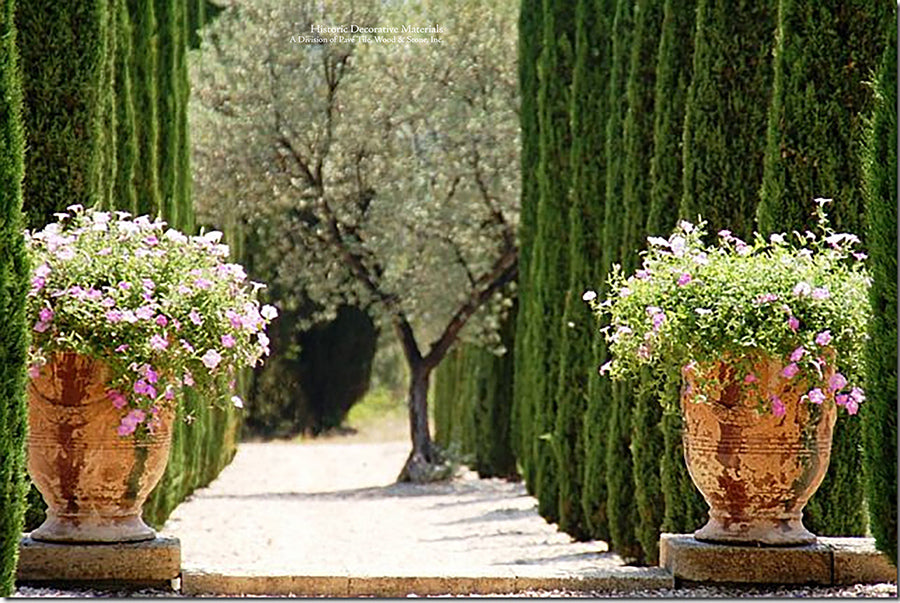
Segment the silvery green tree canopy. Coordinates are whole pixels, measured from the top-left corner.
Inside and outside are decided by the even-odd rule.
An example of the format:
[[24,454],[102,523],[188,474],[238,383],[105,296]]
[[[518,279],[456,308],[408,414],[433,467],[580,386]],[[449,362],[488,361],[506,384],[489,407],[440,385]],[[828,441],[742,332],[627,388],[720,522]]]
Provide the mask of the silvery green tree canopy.
[[[496,309],[517,272],[516,228],[518,217],[518,105],[516,71],[516,3],[460,0],[449,3],[418,2],[250,0],[232,5],[203,34],[202,48],[190,58],[193,94],[190,106],[198,212],[201,220],[225,228],[234,223],[245,224],[262,256],[254,256],[255,268],[292,296],[280,304],[310,304],[317,310],[310,321],[331,317],[342,302],[366,308],[394,331],[403,349],[410,376],[408,396],[412,449],[399,480],[428,480],[438,460],[428,427],[427,394],[430,375],[465,328],[473,336],[491,336],[498,322]],[[348,33],[319,33],[322,27],[343,27]],[[352,25],[380,30],[352,34]]]

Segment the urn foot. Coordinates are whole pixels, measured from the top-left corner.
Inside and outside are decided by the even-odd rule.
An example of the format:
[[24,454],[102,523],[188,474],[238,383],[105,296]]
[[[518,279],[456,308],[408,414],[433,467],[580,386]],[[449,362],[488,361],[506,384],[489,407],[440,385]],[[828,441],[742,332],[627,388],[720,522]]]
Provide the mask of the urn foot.
[[144,523],[140,516],[136,515],[111,518],[76,516],[57,516],[48,511],[48,516],[44,523],[29,534],[33,540],[49,542],[88,543],[135,542],[155,539],[156,535],[155,531]]
[[706,525],[694,532],[694,537],[699,541],[713,543],[745,545],[788,546],[800,546],[816,543],[816,536],[804,527],[800,516],[775,518],[736,518],[711,512],[709,520]]

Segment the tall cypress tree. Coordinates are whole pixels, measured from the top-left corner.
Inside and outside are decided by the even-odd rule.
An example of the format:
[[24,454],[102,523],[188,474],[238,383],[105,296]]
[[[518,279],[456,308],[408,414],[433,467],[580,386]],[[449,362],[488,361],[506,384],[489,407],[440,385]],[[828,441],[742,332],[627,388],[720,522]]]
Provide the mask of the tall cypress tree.
[[[593,317],[578,318],[586,315],[580,295],[584,289],[596,290],[602,295],[605,291],[605,273],[601,271],[602,247],[602,224],[606,203],[606,124],[609,113],[609,97],[607,90],[612,58],[612,30],[616,7],[616,0],[594,0],[579,24],[581,33],[576,42],[577,59],[573,85],[573,129],[577,137],[572,145],[573,184],[573,207],[570,214],[570,253],[572,268],[566,325],[571,321],[575,325],[569,352],[575,389],[567,395],[584,397],[580,428],[581,440],[581,506],[584,529],[592,538],[608,540],[609,534],[606,510],[606,427],[608,414],[609,396],[600,392],[601,386],[608,386],[608,381],[602,381],[596,370],[604,360],[600,356],[605,344]],[[584,381],[580,392],[574,379],[576,371]]]
[[23,529],[27,483],[25,471],[25,439],[27,424],[25,395],[25,368],[28,342],[25,312],[25,299],[29,274],[23,236],[22,197],[24,138],[21,116],[22,106],[22,92],[16,44],[17,36],[14,20],[15,0],[3,0],[0,4],[0,321],[4,325],[0,337],[0,596],[7,597],[13,593],[18,555],[19,539]]
[[528,491],[534,495],[535,471],[532,443],[535,436],[533,422],[536,394],[534,384],[538,357],[534,345],[534,334],[539,316],[536,309],[535,287],[532,278],[532,262],[539,196],[536,172],[539,161],[538,78],[537,65],[542,45],[542,0],[521,0],[519,21],[518,60],[520,99],[520,127],[522,144],[520,153],[521,193],[520,219],[518,228],[519,248],[518,312],[516,324],[513,415],[513,439],[516,455],[519,460]]
[[[609,115],[606,132],[606,186],[601,270],[604,275],[625,256],[624,215],[626,210],[623,202],[625,178],[623,129],[628,107],[627,78],[631,59],[632,37],[634,25],[634,4],[632,0],[618,0],[613,26],[611,64],[609,82]],[[611,389],[607,430],[606,459],[607,514],[612,548],[624,558],[633,560],[641,558],[641,547],[636,538],[635,529],[638,519],[634,498],[634,484],[630,445],[631,420],[630,407],[632,383],[613,383]]]
[[147,214],[155,217],[160,210],[158,147],[157,56],[157,44],[155,0],[125,0],[132,23],[133,45],[131,79],[133,90],[132,96],[135,108],[135,127],[138,159],[135,164],[134,179],[137,203],[133,211],[136,215]]
[[[558,452],[560,529],[581,540],[591,535],[582,504],[582,485],[585,475],[585,438],[589,437],[583,423],[587,400],[587,381],[593,369],[592,336],[595,329],[595,321],[586,303],[581,299],[583,292],[596,286],[600,249],[597,233],[603,213],[604,182],[603,127],[605,123],[607,96],[595,92],[603,87],[609,72],[610,39],[608,35],[613,9],[613,1],[578,0],[576,8],[575,56],[570,113],[571,129],[571,182],[568,227],[569,244],[568,255],[569,277],[559,355],[558,408],[554,435]],[[603,436],[592,426],[595,437]]]
[[834,199],[829,208],[829,217],[836,230],[864,235],[864,206],[860,181],[858,145],[861,133],[861,117],[870,107],[871,93],[864,81],[876,70],[884,49],[884,34],[895,4],[889,1],[779,0],[773,71],[772,101],[769,111],[763,179],[757,213],[760,233],[766,234],[792,229],[802,232],[816,225],[813,198],[822,197]]
[[[861,121],[871,102],[870,88],[863,81],[875,70],[884,50],[884,33],[891,17],[893,2],[849,2],[838,0],[779,0],[773,71],[773,91],[768,120],[767,143],[758,215],[760,233],[810,229],[815,223],[813,198],[833,198],[828,212],[837,229],[862,234],[864,214],[857,148],[861,135]],[[835,429],[828,475],[805,509],[805,521],[810,530],[821,535],[861,535],[865,532],[859,420],[840,420]]]
[[543,343],[526,352],[537,355],[535,382],[536,403],[533,422],[538,436],[533,441],[536,464],[535,489],[540,514],[550,521],[558,520],[557,443],[552,436],[557,408],[555,397],[559,372],[558,357],[567,283],[567,216],[569,181],[569,97],[572,73],[574,41],[574,6],[545,0],[543,4],[543,46],[539,64],[538,108],[540,153],[537,168],[539,199],[531,269],[534,276],[538,329],[535,336]]
[[684,187],[680,210],[681,216],[693,222],[699,213],[708,221],[708,231],[714,233],[721,229],[730,229],[737,237],[747,237],[752,233],[761,175],[771,82],[771,53],[774,37],[775,10],[773,0],[698,0],[697,6],[692,75],[685,112],[683,162]]
[[134,178],[138,149],[137,145],[133,91],[133,73],[134,59],[132,45],[132,26],[125,0],[114,0],[114,7],[116,28],[115,78],[116,138],[116,167],[114,187],[110,206],[132,212],[137,211],[137,199]]
[[897,302],[897,84],[897,22],[894,14],[887,38],[887,46],[876,83],[877,104],[870,122],[862,157],[864,188],[867,210],[868,265],[872,279],[870,294],[872,314],[866,351],[867,363],[867,400],[861,409],[864,448],[864,469],[870,525],[878,549],[886,553],[896,566],[897,560]]
[[[663,10],[663,21],[659,44],[655,85],[654,120],[654,148],[650,172],[650,206],[648,211],[646,231],[648,235],[663,236],[675,226],[683,186],[682,163],[682,140],[686,94],[691,78],[696,4],[694,0],[666,0]],[[678,411],[680,375],[675,374],[660,394],[660,405],[663,410],[659,428],[662,432],[663,444],[660,465],[660,487],[662,491],[664,512],[662,531],[681,533],[692,531],[703,525],[708,507],[699,491],[695,488],[684,463],[680,415]]]
[[23,112],[27,150],[23,194],[28,227],[39,228],[53,220],[52,214],[76,203],[88,207],[109,198],[109,174],[103,171],[110,166],[109,123],[104,116],[110,112],[111,87],[109,45],[111,20],[108,0],[93,0],[89,2],[51,3],[22,2],[17,6],[16,13],[24,99]]
[[[650,201],[650,166],[653,153],[653,115],[655,92],[655,78],[662,14],[662,0],[636,0],[635,15],[626,93],[628,106],[623,127],[624,156],[623,177],[624,226],[622,267],[630,273],[638,264],[638,251],[644,247],[646,222]],[[635,391],[625,391],[616,404],[622,406],[623,428],[628,431],[624,435],[629,440],[633,466],[633,493],[637,514],[635,536],[641,547],[642,562],[656,564],[658,560],[658,539],[664,511],[662,494],[659,482],[659,463],[663,447],[662,433],[658,426],[662,412],[647,370],[638,380]],[[624,423],[626,415],[631,422]]]

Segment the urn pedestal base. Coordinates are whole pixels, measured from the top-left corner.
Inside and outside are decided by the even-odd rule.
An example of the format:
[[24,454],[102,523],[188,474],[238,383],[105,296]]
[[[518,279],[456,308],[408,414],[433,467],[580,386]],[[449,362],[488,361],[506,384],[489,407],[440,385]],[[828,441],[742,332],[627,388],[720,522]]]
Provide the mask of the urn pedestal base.
[[37,583],[113,584],[125,586],[158,586],[171,587],[171,582],[181,574],[181,544],[178,538],[161,536],[141,542],[98,544],[52,543],[37,541],[27,535],[20,541],[17,582]]

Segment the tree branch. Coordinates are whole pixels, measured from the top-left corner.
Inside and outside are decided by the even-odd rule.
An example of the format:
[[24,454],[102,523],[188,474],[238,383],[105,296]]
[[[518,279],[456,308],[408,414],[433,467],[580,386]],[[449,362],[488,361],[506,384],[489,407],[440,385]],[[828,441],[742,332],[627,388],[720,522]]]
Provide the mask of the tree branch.
[[518,270],[518,256],[516,247],[508,247],[505,252],[495,263],[492,269],[478,280],[479,287],[474,288],[468,299],[453,315],[441,335],[430,346],[428,354],[424,357],[423,361],[428,369],[432,369],[437,366],[449,350],[468,320],[493,294],[515,278]]

